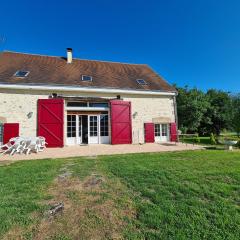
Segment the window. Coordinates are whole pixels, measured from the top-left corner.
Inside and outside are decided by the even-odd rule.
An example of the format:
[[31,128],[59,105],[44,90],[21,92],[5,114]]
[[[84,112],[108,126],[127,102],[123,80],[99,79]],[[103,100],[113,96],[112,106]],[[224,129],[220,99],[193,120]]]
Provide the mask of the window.
[[89,119],[90,123],[89,121],[89,128],[90,126],[89,132],[91,137],[99,136],[98,135],[98,125],[97,127],[98,123],[98,117],[96,116],[90,116]]
[[160,125],[161,124],[155,124],[155,136],[161,136]]
[[100,115],[100,136],[108,136],[108,115]]
[[87,103],[85,102],[68,102],[67,105],[67,107],[87,107]]
[[162,124],[162,136],[168,136],[168,125],[166,124]]
[[82,75],[82,81],[92,81],[92,76],[86,75]]
[[27,75],[31,72],[27,71],[22,71],[21,70],[17,71],[14,75],[16,77],[23,78],[27,76],[29,76]]
[[77,135],[81,137],[82,135],[82,116],[79,115],[78,117],[79,121],[79,127],[78,134],[80,135]]
[[138,79],[136,80],[139,85],[147,85],[147,84],[144,79]]
[[67,137],[76,137],[76,115],[67,115]]
[[108,107],[108,103],[99,103],[101,102],[97,103],[91,103],[90,101],[89,106],[90,107],[106,107],[107,108]]

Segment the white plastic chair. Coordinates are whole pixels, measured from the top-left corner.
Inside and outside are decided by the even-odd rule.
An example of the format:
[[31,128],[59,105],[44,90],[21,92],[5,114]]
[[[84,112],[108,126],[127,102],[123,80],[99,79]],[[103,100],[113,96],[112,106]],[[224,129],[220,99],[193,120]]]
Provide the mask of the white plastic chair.
[[1,149],[1,153],[0,154],[3,155],[11,151],[13,147],[14,143],[13,145],[9,140],[9,142],[3,145],[2,144],[0,151]]
[[15,153],[19,153],[19,154],[23,153],[25,144],[25,140],[19,138],[18,140],[17,138],[13,145],[11,149],[10,155],[14,155]]

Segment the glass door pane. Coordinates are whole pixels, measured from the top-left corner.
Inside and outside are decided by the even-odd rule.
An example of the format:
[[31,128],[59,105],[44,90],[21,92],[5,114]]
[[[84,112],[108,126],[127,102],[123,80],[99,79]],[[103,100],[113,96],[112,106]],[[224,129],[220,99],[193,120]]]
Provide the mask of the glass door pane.
[[70,145],[75,144],[76,140],[76,115],[67,115],[67,144]]
[[108,115],[106,114],[102,115],[100,115],[100,143],[107,144],[110,142],[109,135],[109,126]]
[[99,143],[98,138],[98,116],[96,115],[89,115],[89,141],[90,145],[92,143]]

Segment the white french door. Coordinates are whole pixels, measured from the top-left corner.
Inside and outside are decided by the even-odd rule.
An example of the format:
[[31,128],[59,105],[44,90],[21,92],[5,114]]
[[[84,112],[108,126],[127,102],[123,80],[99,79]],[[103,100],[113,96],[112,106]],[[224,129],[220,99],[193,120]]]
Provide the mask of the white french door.
[[99,142],[99,124],[98,115],[88,115],[88,143],[91,144],[98,144]]
[[79,115],[67,115],[67,145],[71,145],[80,144],[82,143],[82,117]]
[[155,124],[155,142],[165,142],[169,141],[169,124]]
[[[109,135],[109,123],[108,114],[88,115],[82,115],[71,114],[67,115],[67,145],[73,145],[85,143],[92,144],[97,144],[101,143],[103,144],[107,144],[110,142]],[[87,140],[85,140],[84,136],[83,138],[84,132],[87,133]],[[87,128],[87,132],[83,130],[85,125]],[[84,121],[85,117],[87,117],[87,123],[86,120],[84,124]]]

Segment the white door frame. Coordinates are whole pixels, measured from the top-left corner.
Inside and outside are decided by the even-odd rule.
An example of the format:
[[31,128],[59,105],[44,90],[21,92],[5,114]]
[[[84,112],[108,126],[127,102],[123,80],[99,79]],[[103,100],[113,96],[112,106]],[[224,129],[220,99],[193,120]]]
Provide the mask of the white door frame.
[[[109,144],[110,142],[110,138],[109,134],[110,136],[109,128],[110,130],[109,123],[109,114],[100,114],[99,117],[99,141],[100,139],[99,143],[104,144]],[[101,136],[101,116],[108,116],[108,136]]]
[[[81,115],[75,114],[67,114],[70,116],[75,116],[75,137],[67,137],[67,145],[72,145],[81,144],[82,142],[82,119]],[[81,129],[81,137],[79,134],[79,129]],[[68,127],[68,122],[67,124],[67,129]],[[67,135],[68,133],[68,128],[67,130]]]
[[[76,129],[76,144],[82,144],[82,117],[81,115],[76,115],[77,117],[76,126],[77,124]],[[80,135],[79,133],[81,133],[81,137]],[[80,129],[81,131],[79,131]]]
[[[156,136],[155,134],[155,142],[168,142],[170,139],[170,128],[168,123],[158,123],[153,125],[159,125],[160,136]],[[167,136],[163,136],[163,125],[167,125]],[[155,130],[154,128],[154,133],[156,133]],[[154,127],[155,129],[155,126]]]
[[[100,140],[99,138],[100,134],[99,135],[100,130],[99,117],[99,115],[98,115],[90,114],[92,115],[88,115],[88,144],[98,144],[100,143],[99,139]],[[97,127],[97,136],[90,136],[90,118],[92,117],[96,117]]]
[[[110,142],[110,133],[109,128],[110,130],[109,119],[109,113],[105,113],[101,114],[69,114],[67,115],[75,116],[76,120],[76,136],[74,137],[67,137],[67,142],[66,140],[67,145],[73,145],[82,144],[83,133],[82,132],[82,116],[85,115],[88,117],[88,144],[109,144]],[[103,116],[106,115],[108,116],[108,136],[101,136],[101,116]],[[93,117],[97,117],[97,136],[90,136],[90,118]],[[81,130],[81,137],[79,134],[79,130]],[[67,133],[68,135],[68,131],[67,129]]]

